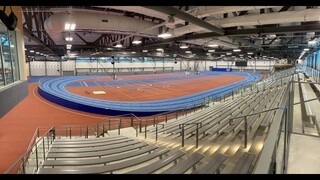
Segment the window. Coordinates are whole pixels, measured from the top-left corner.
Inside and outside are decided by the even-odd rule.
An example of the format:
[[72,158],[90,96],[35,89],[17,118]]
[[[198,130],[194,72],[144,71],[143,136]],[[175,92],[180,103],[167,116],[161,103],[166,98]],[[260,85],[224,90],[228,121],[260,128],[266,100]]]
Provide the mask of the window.
[[20,80],[19,67],[17,49],[16,36],[15,31],[8,31],[6,27],[6,26],[1,23],[0,24],[0,87],[3,86],[10,84],[16,81]]

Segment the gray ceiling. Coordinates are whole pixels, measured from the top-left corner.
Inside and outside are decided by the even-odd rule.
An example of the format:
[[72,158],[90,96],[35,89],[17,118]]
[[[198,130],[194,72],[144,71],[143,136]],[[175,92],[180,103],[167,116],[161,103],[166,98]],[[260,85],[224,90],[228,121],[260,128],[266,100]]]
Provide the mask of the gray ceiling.
[[[310,48],[309,53],[317,48],[307,43],[319,36],[320,26],[319,19],[320,9],[316,6],[77,6],[67,7],[23,6],[23,22],[25,37],[26,56],[39,56],[29,50],[45,54],[44,58],[63,56],[67,54],[66,44],[73,44],[70,52],[79,56],[109,56],[113,55],[140,56],[187,57],[198,59],[217,59],[228,52],[237,57],[256,57],[264,56],[280,58],[298,59],[304,48]],[[75,30],[67,31],[63,29],[64,17],[77,21]],[[165,39],[156,36],[167,29],[174,35]],[[136,45],[131,42],[138,37],[143,43]],[[114,48],[115,43],[123,43],[123,48]],[[65,37],[69,36],[73,37],[73,42],[66,42]],[[188,45],[187,49],[180,49],[181,44]],[[158,48],[164,49],[164,53],[156,53]],[[233,49],[241,49],[241,52],[234,52]],[[214,51],[208,54],[208,49],[214,49]],[[216,47],[209,47],[213,44],[219,45]],[[148,53],[141,52],[148,49]],[[192,51],[191,55],[185,51]],[[247,55],[250,51],[254,55]],[[173,17],[169,22],[169,16]]]

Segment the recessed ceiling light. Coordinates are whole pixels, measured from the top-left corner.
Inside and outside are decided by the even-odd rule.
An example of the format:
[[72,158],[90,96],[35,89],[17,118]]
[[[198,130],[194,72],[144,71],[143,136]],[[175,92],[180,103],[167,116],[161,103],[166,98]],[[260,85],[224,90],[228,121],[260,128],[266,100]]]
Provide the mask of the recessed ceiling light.
[[208,52],[215,52],[215,50],[213,49],[209,49]]
[[142,50],[142,52],[148,52],[148,50]]
[[236,52],[240,52],[242,50],[240,49],[235,49],[232,51]]

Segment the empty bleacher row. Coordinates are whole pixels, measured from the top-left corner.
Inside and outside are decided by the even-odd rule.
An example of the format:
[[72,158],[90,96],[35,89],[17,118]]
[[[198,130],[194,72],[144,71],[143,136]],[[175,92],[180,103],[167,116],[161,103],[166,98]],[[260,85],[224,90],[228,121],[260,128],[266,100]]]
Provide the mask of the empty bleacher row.
[[[185,123],[184,130],[184,138],[191,138],[195,133],[196,128],[195,124],[200,123],[199,133],[201,138],[207,143],[218,144],[218,143],[227,144],[222,141],[226,141],[232,144],[232,140],[241,132],[245,131],[243,126],[241,126],[244,118],[234,119],[233,123],[230,123],[229,119],[270,109],[275,109],[279,107],[281,101],[285,91],[285,86],[281,86],[281,84],[288,84],[288,82],[293,77],[289,76],[284,77],[284,78],[272,81],[265,81],[266,85],[262,84],[259,90],[248,90],[247,96],[240,96],[220,104],[210,107],[186,117],[181,118],[177,120],[166,123],[162,129],[158,129],[159,134],[166,138],[170,137],[174,138],[181,137],[182,127],[181,129],[181,124]],[[229,152],[229,162],[236,158],[235,164],[237,165],[223,173],[248,173],[248,171],[251,166],[252,162],[256,160],[259,152],[256,152],[257,147],[252,147],[253,150],[249,150],[249,152],[238,151],[238,158],[231,157],[234,153]],[[247,117],[247,128],[252,137],[258,129],[263,132],[270,124],[275,114],[275,110]],[[253,144],[257,146],[261,146],[261,141],[264,139],[265,135],[259,137],[255,137]],[[220,146],[221,150],[225,147],[231,147],[231,145],[224,146]],[[151,128],[150,132],[155,132],[155,128]],[[234,145],[237,146],[241,140],[236,143],[234,141]],[[226,138],[230,133],[232,137]]]
[[[165,147],[161,147],[124,136],[115,136],[96,139],[88,139],[78,140],[74,139],[68,140],[58,140],[54,141],[48,154],[46,160],[42,163],[42,167],[38,170],[37,174],[82,174],[105,173],[118,173],[116,171],[126,169],[121,173],[138,174],[151,173],[163,169],[160,173],[169,174],[178,174],[183,173],[196,166],[199,161],[205,156],[200,153],[193,153],[190,157],[186,157],[184,152],[182,150],[174,149],[171,150]],[[204,170],[206,173],[208,170]]]

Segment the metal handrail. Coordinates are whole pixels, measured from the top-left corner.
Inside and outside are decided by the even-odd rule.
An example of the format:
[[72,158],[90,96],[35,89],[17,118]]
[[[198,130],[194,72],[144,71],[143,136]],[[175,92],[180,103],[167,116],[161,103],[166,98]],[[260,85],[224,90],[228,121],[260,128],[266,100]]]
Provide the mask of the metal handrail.
[[[184,147],[184,126],[187,125],[196,125],[196,149],[198,148],[199,138],[199,128],[203,128],[202,127],[202,122],[197,122],[193,123],[183,123],[179,124],[179,129],[182,129],[181,134],[182,139],[182,143],[181,146]],[[200,127],[199,126],[200,123]]]
[[[30,151],[32,150],[34,146],[38,146],[37,145],[42,139],[43,143],[44,146],[44,139],[47,135],[48,134],[50,133],[52,129],[50,128],[47,132],[36,141],[20,158],[18,158],[18,160],[14,162],[16,163],[12,163],[14,164],[4,172],[4,174],[8,174],[12,169],[16,167],[17,164],[18,166],[18,163],[22,161],[22,165],[24,166],[25,161],[24,158],[29,155]],[[23,170],[23,173],[25,173],[25,170]],[[37,170],[38,168],[38,163],[37,165]],[[45,154],[45,151],[42,152]],[[19,169],[21,169],[21,166],[20,167]],[[24,169],[25,167],[22,167]],[[37,147],[36,148],[37,150]]]

